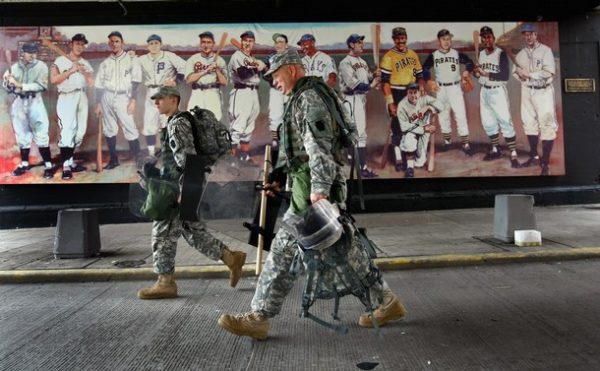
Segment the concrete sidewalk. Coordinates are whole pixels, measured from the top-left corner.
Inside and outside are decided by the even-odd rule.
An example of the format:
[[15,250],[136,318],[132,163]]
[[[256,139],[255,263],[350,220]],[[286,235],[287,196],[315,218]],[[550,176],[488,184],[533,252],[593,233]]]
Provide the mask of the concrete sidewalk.
[[[493,239],[494,208],[447,210],[355,215],[358,225],[367,228],[367,234],[383,251],[379,253],[378,264],[384,270],[516,262],[554,260],[567,260],[600,257],[600,204],[539,207],[534,209],[543,240],[542,247],[519,247]],[[82,281],[144,279],[154,279],[150,243],[151,223],[146,223],[100,225],[102,249],[99,256],[87,259],[54,259],[53,248],[55,228],[0,230],[0,283],[19,282]],[[222,263],[212,261],[188,246],[181,238],[177,258],[177,276],[181,278],[208,277],[224,277],[229,272]],[[244,274],[253,275],[256,258],[256,248],[247,244],[248,232],[242,225],[244,219],[210,220],[207,224],[213,234],[235,250],[244,250],[249,254]]]

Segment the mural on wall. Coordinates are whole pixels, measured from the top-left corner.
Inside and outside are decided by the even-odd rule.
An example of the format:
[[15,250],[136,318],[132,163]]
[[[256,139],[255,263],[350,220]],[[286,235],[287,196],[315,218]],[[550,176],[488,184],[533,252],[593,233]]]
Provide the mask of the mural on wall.
[[160,116],[149,97],[162,86],[176,86],[182,94],[180,110],[198,106],[209,109],[231,129],[238,165],[252,174],[262,166],[265,145],[274,144],[286,99],[262,77],[270,56],[285,47],[299,48],[307,75],[319,75],[342,95],[359,129],[359,161],[364,179],[523,176],[564,175],[565,171],[558,32],[557,22],[524,23],[516,22],[469,23],[296,23],[9,27],[0,28],[0,73],[3,77],[0,92],[0,184],[137,183],[137,169],[146,157],[160,152],[159,134],[167,119]]

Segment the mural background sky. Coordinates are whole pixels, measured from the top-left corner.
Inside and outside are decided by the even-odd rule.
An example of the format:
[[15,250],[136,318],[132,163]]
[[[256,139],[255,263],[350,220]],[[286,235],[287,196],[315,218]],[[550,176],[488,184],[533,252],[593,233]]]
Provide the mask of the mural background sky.
[[[220,24],[187,24],[141,25],[64,26],[55,26],[58,30],[68,37],[80,32],[84,33],[90,42],[101,43],[106,43],[108,34],[112,31],[117,30],[121,32],[126,43],[145,44],[148,36],[155,33],[161,36],[164,44],[169,44],[183,46],[193,46],[198,44],[198,33],[208,30],[214,33],[216,41],[224,31],[229,32],[229,37],[237,37],[247,30],[255,31],[257,44],[272,44],[271,35],[278,31],[287,35],[290,43],[294,45],[305,32],[315,34],[318,46],[345,42],[346,37],[354,32],[365,36],[365,42],[371,43],[371,23],[359,22],[345,23],[242,23]],[[395,23],[381,23],[381,43],[391,43],[391,31],[394,27],[401,26],[407,29],[409,43],[435,40],[438,31],[443,28],[448,28],[454,35],[455,40],[471,41],[473,30],[478,30],[485,25],[490,26],[498,36],[517,26],[517,22],[480,22],[458,23],[422,23],[399,22]]]

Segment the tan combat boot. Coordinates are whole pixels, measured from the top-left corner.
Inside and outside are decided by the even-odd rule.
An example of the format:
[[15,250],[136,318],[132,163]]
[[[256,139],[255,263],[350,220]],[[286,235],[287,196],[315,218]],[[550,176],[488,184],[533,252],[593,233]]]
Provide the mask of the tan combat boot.
[[231,287],[235,287],[240,279],[241,277],[243,265],[245,264],[246,257],[246,253],[239,251],[231,251],[227,249],[224,249],[221,259],[229,269],[230,271],[229,283]]
[[177,286],[175,282],[173,274],[169,274],[165,275],[159,275],[157,281],[153,286],[145,288],[140,289],[137,294],[139,299],[156,299],[173,298],[177,297]]
[[[403,318],[407,312],[397,296],[392,292],[386,289],[383,294],[383,303],[378,308],[373,311],[378,326],[383,326],[390,321],[398,320]],[[372,314],[366,313],[359,317],[359,327],[372,328],[373,326],[371,315]]]
[[246,313],[235,315],[224,314],[219,317],[218,324],[224,329],[236,335],[243,336],[248,336],[258,340],[266,340],[269,327],[269,319],[257,312],[249,312]]

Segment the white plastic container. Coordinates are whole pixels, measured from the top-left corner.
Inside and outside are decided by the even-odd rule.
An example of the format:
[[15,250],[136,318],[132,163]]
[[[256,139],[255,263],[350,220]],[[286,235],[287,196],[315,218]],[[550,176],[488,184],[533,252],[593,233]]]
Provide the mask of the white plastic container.
[[536,230],[514,230],[514,237],[515,245],[520,247],[533,246],[541,246],[542,244],[541,232]]

